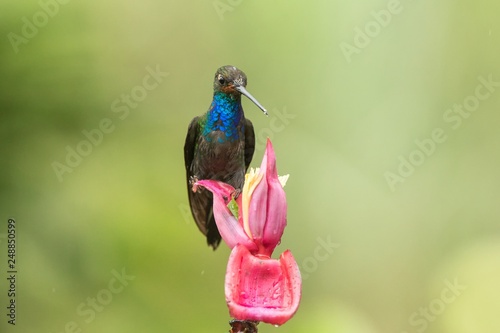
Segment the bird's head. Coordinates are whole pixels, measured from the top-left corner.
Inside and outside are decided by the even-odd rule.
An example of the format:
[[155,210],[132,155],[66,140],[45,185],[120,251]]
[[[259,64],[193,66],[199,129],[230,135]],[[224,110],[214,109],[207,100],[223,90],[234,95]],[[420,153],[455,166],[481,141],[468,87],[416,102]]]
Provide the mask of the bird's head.
[[267,115],[267,111],[245,88],[247,84],[247,78],[244,72],[233,66],[228,65],[219,68],[215,73],[214,82],[214,93],[220,92],[236,97],[240,97],[242,94],[248,98],[256,105]]

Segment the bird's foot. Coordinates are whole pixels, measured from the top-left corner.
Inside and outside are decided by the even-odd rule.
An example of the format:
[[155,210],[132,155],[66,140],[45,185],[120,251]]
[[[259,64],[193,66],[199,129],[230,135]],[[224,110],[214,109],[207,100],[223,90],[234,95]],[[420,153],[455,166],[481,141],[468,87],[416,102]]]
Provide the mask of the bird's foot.
[[241,189],[235,189],[230,195],[230,197],[224,196],[222,196],[223,200],[227,203],[231,201],[231,200],[235,200],[236,201],[237,197],[238,198],[242,191]]
[[190,176],[189,183],[192,188],[192,191],[196,193],[198,189],[198,185],[195,184],[199,181],[197,180],[199,180],[197,176]]
[[242,191],[241,189],[235,189],[235,190],[232,194],[232,198],[236,200],[238,198]]

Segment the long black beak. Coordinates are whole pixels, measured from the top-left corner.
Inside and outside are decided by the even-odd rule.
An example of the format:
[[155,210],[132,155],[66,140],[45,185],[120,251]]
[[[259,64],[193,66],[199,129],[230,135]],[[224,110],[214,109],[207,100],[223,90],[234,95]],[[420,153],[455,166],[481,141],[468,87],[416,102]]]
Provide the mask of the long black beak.
[[239,91],[240,93],[244,95],[249,99],[257,106],[261,109],[266,116],[268,115],[268,113],[266,109],[247,91],[243,86],[235,86],[235,89]]

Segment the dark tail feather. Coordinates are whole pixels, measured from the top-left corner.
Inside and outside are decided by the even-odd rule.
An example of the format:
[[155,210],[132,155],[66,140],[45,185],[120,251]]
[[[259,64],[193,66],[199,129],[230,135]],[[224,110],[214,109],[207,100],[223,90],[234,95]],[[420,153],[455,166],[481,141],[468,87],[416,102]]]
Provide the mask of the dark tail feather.
[[212,211],[210,211],[209,216],[208,228],[206,236],[207,238],[207,244],[213,248],[213,250],[216,250],[219,245],[221,241],[221,236],[218,230]]

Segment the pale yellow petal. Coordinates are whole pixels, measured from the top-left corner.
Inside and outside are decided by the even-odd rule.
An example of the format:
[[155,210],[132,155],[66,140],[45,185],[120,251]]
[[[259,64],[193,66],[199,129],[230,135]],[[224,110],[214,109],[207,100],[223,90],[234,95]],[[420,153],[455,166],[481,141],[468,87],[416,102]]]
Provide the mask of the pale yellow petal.
[[242,192],[242,204],[243,222],[243,226],[245,231],[250,238],[254,238],[253,237],[250,230],[248,217],[249,213],[249,206],[252,194],[258,184],[259,184],[263,177],[263,173],[260,172],[260,168],[251,168],[249,172],[245,176],[245,181]]
[[290,175],[288,174],[282,176],[278,176],[279,181],[282,187],[284,188],[287,182]]

